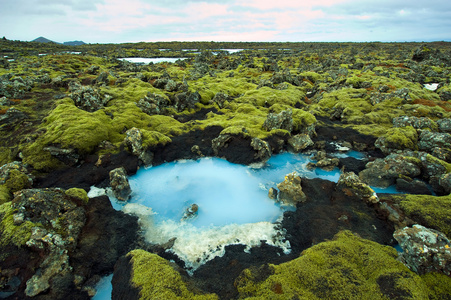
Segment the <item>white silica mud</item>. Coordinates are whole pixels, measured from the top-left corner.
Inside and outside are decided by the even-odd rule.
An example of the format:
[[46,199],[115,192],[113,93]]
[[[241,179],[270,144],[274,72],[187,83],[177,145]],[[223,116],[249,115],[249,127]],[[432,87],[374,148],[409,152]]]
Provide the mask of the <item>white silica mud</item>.
[[429,84],[424,84],[424,88],[425,88],[431,91],[436,91],[439,85],[439,83],[427,83]]
[[[201,265],[217,256],[222,256],[225,252],[225,246],[235,244],[245,244],[248,250],[254,246],[259,246],[263,240],[268,244],[282,248],[285,253],[290,253],[290,246],[279,223],[283,216],[283,211],[296,209],[292,207],[283,207],[276,201],[268,197],[268,190],[284,180],[286,174],[297,172],[301,178],[320,178],[335,182],[339,180],[340,170],[325,171],[318,168],[309,171],[306,166],[311,160],[309,156],[299,154],[284,153],[272,156],[266,163],[254,166],[237,165],[218,158],[203,158],[196,160],[182,160],[147,168],[142,168],[134,175],[128,178],[133,192],[130,201],[120,202],[109,195],[114,208],[138,216],[146,238],[149,243],[171,246],[167,251],[171,251],[184,261],[189,272],[193,272]],[[88,195],[92,197],[102,194],[103,190],[93,187]],[[360,159],[364,157],[356,151],[338,156],[351,156]],[[376,192],[396,192],[396,190],[379,190]]]

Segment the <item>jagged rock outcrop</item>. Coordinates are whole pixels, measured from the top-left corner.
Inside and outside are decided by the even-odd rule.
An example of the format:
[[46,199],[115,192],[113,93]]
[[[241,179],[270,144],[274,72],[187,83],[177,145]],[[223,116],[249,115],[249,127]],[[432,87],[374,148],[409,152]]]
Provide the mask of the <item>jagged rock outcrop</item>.
[[341,189],[344,193],[350,195],[354,195],[365,200],[367,202],[374,204],[380,202],[377,195],[372,188],[363,182],[361,180],[354,172],[345,172],[341,174],[337,183],[337,189]]
[[197,91],[193,93],[187,92],[185,92],[179,93],[175,95],[175,101],[174,105],[175,109],[179,112],[181,112],[186,109],[192,109],[196,107],[196,103],[200,102],[201,98],[200,94]]
[[450,149],[451,147],[451,134],[447,133],[444,133],[432,132],[428,130],[422,130],[420,131],[418,144],[419,150],[426,151],[430,151],[435,148],[446,148]]
[[228,102],[230,99],[228,94],[226,93],[218,92],[218,94],[217,92],[211,101],[217,104],[219,108],[223,108],[226,102]]
[[69,84],[69,91],[71,92],[70,97],[74,102],[77,107],[84,110],[89,112],[93,112],[98,110],[104,107],[112,97],[108,95],[101,96],[98,90],[96,90],[90,86],[83,86],[77,81],[71,81]]
[[145,113],[149,115],[161,114],[165,114],[166,112],[166,108],[169,106],[170,102],[168,99],[159,94],[151,93],[149,92],[146,96],[138,101],[136,105]]
[[143,139],[141,131],[137,128],[133,128],[129,129],[126,133],[126,138],[125,136],[124,142],[127,146],[132,152],[135,155],[146,165],[150,165],[152,162],[153,158],[153,154],[145,149],[144,150],[143,143]]
[[254,156],[256,160],[261,161],[265,161],[269,159],[271,157],[272,153],[269,143],[258,138],[253,138],[251,142],[251,147],[257,152]]
[[311,170],[315,168],[319,168],[323,169],[327,171],[331,171],[336,167],[338,166],[340,162],[338,158],[333,157],[329,157],[326,152],[321,150],[316,153],[312,158],[312,159],[317,161],[315,162],[309,162],[306,167]]
[[118,200],[122,201],[126,201],[130,198],[131,190],[127,176],[127,174],[125,168],[121,167],[110,171],[109,175],[110,177],[110,184],[112,188],[114,195]]
[[300,176],[295,172],[286,175],[284,181],[276,185],[279,191],[278,194],[278,201],[285,205],[295,205],[299,202],[305,202],[307,198],[305,194],[302,189]]
[[290,133],[293,129],[293,114],[291,110],[284,110],[277,114],[275,113],[269,113],[263,125],[263,128],[268,131],[270,131],[274,129],[281,129],[286,130]]
[[53,145],[54,146],[49,146],[42,149],[45,151],[47,151],[53,156],[67,165],[72,166],[76,165],[79,162],[80,156],[75,149],[67,149],[63,148]]
[[314,142],[313,142],[308,134],[298,134],[293,136],[288,139],[288,144],[292,149],[295,152],[299,152],[306,149],[307,148],[314,145]]
[[396,127],[402,127],[411,126],[416,129],[425,129],[427,128],[431,129],[435,129],[437,126],[435,122],[429,118],[427,117],[420,117],[420,118],[412,116],[403,116],[401,117],[395,117],[393,120],[393,126]]
[[367,163],[366,169],[360,172],[359,176],[362,181],[372,186],[381,187],[386,187],[395,184],[397,178],[401,176],[405,176],[412,178],[419,176],[421,173],[421,165],[419,160],[399,154],[391,154],[383,159],[376,159],[375,161]]
[[407,227],[395,231],[394,236],[403,250],[399,255],[401,259],[410,269],[419,274],[424,274],[430,272],[439,272],[449,276],[451,275],[451,243],[445,235],[439,231],[427,228],[417,224],[412,226],[412,228]]

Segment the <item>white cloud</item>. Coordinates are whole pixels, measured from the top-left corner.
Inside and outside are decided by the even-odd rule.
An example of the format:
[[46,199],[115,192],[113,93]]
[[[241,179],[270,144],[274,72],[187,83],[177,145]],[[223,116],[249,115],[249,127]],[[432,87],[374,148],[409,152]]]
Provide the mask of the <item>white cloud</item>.
[[54,40],[61,41],[78,39],[90,42],[120,42],[150,40],[192,40],[307,41],[311,40],[332,41],[343,40],[354,41],[377,40],[426,40],[430,38],[445,40],[451,40],[451,1],[439,0],[430,0],[426,5],[417,1],[397,0],[324,0],[310,1],[288,0],[249,0],[245,1],[231,0],[133,0],[129,1],[111,0],[0,0],[2,3],[0,11],[0,32],[8,38],[30,40],[42,35]]

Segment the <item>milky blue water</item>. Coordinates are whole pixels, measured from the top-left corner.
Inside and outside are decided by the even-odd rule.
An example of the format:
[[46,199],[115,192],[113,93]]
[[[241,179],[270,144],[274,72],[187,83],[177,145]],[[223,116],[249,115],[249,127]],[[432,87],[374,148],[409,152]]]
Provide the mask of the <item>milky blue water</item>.
[[113,274],[111,274],[111,275],[103,277],[101,279],[96,286],[97,293],[90,299],[95,300],[102,300],[111,299],[112,287],[111,281],[113,276]]
[[[140,169],[135,175],[128,177],[133,192],[131,199],[126,203],[110,198],[115,209],[139,216],[146,240],[151,243],[162,244],[175,237],[174,246],[169,250],[185,261],[188,272],[192,272],[207,261],[224,254],[226,245],[235,244],[244,244],[248,248],[260,245],[261,240],[266,240],[268,244],[280,247],[286,253],[290,253],[290,243],[284,239],[284,233],[274,222],[281,219],[284,210],[295,208],[283,207],[268,197],[268,190],[284,180],[286,174],[296,172],[303,178],[320,178],[337,182],[340,175],[340,170],[325,171],[319,168],[312,170],[307,169],[307,164],[312,161],[308,155],[282,153],[271,157],[266,164],[255,166],[248,166],[233,164],[218,158],[204,158],[197,160],[176,161],[153,167]],[[353,157],[361,160],[365,156],[355,150],[344,153],[336,153],[337,157]],[[183,219],[185,212],[193,204],[197,204],[199,208],[193,218]],[[96,299],[110,299],[111,291],[102,291]],[[387,189],[373,189],[377,192],[397,193],[393,186]],[[97,191],[93,189],[90,196],[94,196]],[[110,278],[101,283],[108,285]]]

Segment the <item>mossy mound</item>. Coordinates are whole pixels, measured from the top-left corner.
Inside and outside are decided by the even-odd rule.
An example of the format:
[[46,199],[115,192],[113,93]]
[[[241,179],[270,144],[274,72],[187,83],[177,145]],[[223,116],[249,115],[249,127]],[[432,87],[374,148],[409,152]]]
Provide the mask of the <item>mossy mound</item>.
[[449,238],[451,238],[451,195],[437,197],[428,195],[398,195],[400,196],[392,196],[407,216],[422,225],[429,228],[435,229],[444,233]]
[[155,254],[150,253],[143,250],[133,250],[127,255],[131,257],[132,269],[132,282],[133,286],[141,289],[140,294],[140,299],[204,299],[219,299],[215,294],[195,294],[189,290],[186,284],[179,273],[172,268],[169,262]]
[[[397,255],[395,249],[388,246],[383,246],[374,242],[360,238],[348,231],[344,231],[337,234],[332,241],[324,242],[305,250],[300,257],[292,261],[278,265],[269,265],[270,271],[266,272],[266,276],[259,273],[259,269],[245,269],[235,283],[242,299],[396,299],[428,299],[430,291],[427,283],[401,263],[396,260]],[[451,283],[451,279],[440,277],[440,279]]]
[[18,247],[24,247],[26,243],[30,238],[32,232],[32,228],[38,226],[43,226],[40,224],[36,224],[30,221],[26,221],[19,224],[15,224],[13,215],[17,212],[12,206],[11,203],[5,203],[0,206],[0,247],[6,246],[12,244]]
[[65,194],[70,197],[82,201],[82,203],[87,204],[89,200],[87,193],[85,190],[78,188],[72,188],[65,191]]

